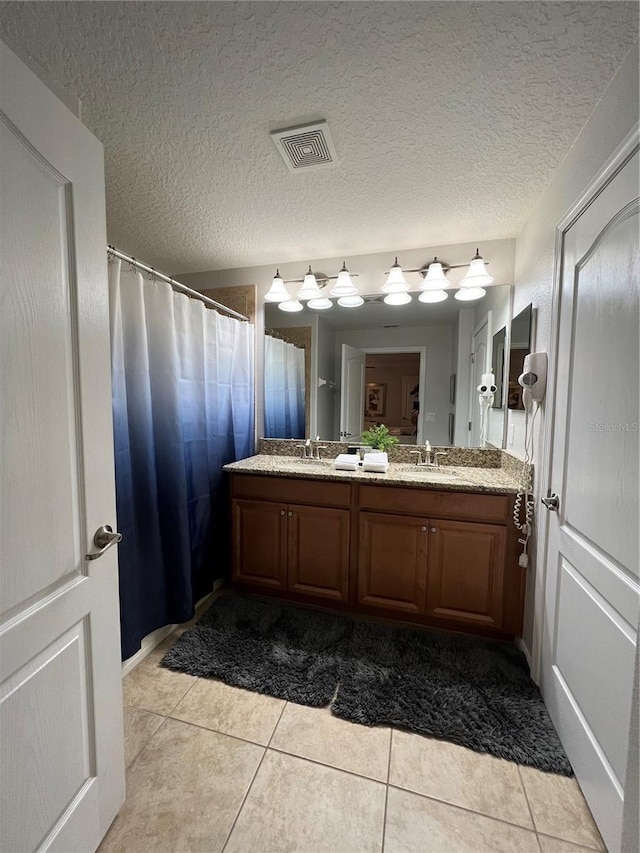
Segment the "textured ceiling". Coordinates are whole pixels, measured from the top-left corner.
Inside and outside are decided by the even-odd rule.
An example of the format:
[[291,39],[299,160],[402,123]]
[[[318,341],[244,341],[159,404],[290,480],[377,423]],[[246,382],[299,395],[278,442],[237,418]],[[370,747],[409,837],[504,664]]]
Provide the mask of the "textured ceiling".
[[[622,2],[336,2],[152,2],[2,2],[0,34],[21,56],[36,62],[67,90],[81,99],[83,120],[105,145],[109,241],[168,272],[213,269],[514,236],[597,103],[638,33],[637,4]],[[335,168],[290,175],[270,138],[269,130],[322,118],[328,119],[340,160]]]

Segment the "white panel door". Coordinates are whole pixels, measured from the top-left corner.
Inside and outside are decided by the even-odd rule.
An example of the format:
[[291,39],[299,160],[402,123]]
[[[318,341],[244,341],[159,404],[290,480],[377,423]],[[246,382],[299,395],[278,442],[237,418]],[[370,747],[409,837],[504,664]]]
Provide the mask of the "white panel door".
[[619,851],[640,590],[638,574],[639,340],[639,285],[640,281],[638,171],[637,151],[564,235],[551,479],[551,489],[558,497],[558,510],[550,509],[542,675],[543,696],[610,852]]
[[366,353],[347,344],[342,344],[341,397],[340,426],[340,440],[356,442],[360,440],[363,428],[364,407],[365,362]]
[[124,800],[124,774],[116,547],[110,548],[97,561],[86,560],[97,527],[115,522],[103,156],[102,145],[5,46],[0,43],[2,85],[0,107],[1,210],[0,363],[1,520],[0,553],[0,749],[2,768],[0,850],[94,851]]
[[472,340],[472,355],[471,386],[470,390],[471,396],[469,410],[471,414],[471,431],[469,437],[470,447],[479,447],[481,442],[482,415],[477,388],[481,383],[482,374],[490,370],[491,312],[488,313],[475,328]]

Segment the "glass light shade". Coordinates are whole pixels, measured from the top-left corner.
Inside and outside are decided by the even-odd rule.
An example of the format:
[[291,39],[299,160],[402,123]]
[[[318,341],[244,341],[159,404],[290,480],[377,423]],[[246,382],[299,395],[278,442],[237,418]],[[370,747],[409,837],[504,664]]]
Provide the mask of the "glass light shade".
[[384,302],[389,305],[394,305],[396,306],[408,304],[413,300],[410,294],[405,292],[392,292],[387,294],[384,298]]
[[302,299],[306,300],[323,298],[322,294],[318,286],[316,278],[309,266],[309,270],[305,277],[302,286],[297,293],[297,299]]
[[478,256],[472,259],[470,263],[469,270],[460,283],[460,287],[480,287],[491,284],[495,279],[487,273],[483,259]]
[[297,300],[289,299],[288,301],[284,301],[279,304],[279,309],[283,311],[293,313],[297,312],[302,311],[304,307],[301,302]]
[[406,293],[410,288],[403,275],[402,268],[398,262],[396,257],[395,261],[390,270],[388,278],[384,285],[381,288],[381,292],[390,294],[391,293]]
[[486,290],[481,287],[463,287],[455,293],[455,299],[462,301],[472,301],[481,298],[486,295]]
[[444,290],[441,289],[437,290],[426,290],[419,294],[418,300],[423,303],[437,303],[445,300],[448,298],[448,294]]
[[337,300],[339,306],[346,308],[355,308],[360,306],[364,304],[364,300],[361,296],[357,295],[350,296],[341,297]]
[[313,299],[307,302],[307,307],[311,309],[318,310],[325,310],[331,308],[333,304],[331,300],[325,297]]
[[357,295],[358,291],[354,285],[345,264],[343,264],[343,268],[339,271],[336,283],[330,292],[331,295],[337,297]]
[[289,294],[285,287],[284,282],[278,271],[274,277],[270,288],[264,298],[266,302],[275,302],[279,303],[291,299]]
[[443,287],[447,287],[449,283],[444,273],[442,265],[440,262],[432,262],[429,266],[425,277],[420,286],[420,290],[436,290],[441,291]]

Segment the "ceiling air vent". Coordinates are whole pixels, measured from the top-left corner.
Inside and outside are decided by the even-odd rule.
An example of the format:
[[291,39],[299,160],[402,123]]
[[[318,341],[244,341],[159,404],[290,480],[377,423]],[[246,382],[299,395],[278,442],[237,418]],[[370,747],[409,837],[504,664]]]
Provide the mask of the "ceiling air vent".
[[271,136],[288,169],[292,172],[297,172],[303,169],[307,170],[331,166],[337,162],[337,154],[326,120],[314,123],[271,132]]

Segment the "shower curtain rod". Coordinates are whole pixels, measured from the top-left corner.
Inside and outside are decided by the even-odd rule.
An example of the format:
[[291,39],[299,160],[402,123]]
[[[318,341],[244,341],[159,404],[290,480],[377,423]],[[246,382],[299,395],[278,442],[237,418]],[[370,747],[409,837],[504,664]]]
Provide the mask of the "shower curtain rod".
[[153,268],[138,261],[134,258],[123,253],[108,244],[107,249],[107,254],[122,260],[137,268],[150,274],[155,278],[170,284],[175,289],[190,296],[198,299],[213,308],[226,313],[237,319],[247,322],[250,321],[248,317],[227,307],[204,295],[159,272]]

